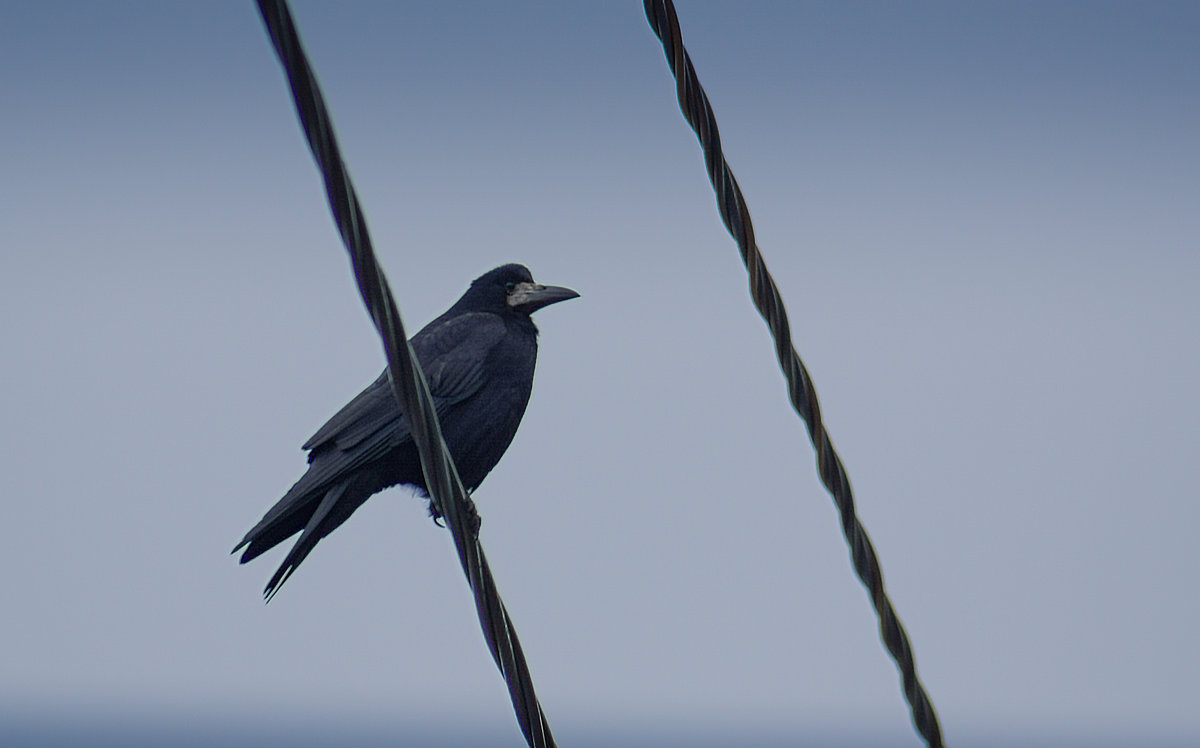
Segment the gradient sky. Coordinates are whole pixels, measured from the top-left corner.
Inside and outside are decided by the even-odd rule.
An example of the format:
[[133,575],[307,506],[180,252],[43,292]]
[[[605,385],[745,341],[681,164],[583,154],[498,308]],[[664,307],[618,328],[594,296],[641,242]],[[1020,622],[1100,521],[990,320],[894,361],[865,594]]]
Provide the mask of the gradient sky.
[[[950,742],[991,733],[1200,737],[1200,604],[1195,593],[1200,381],[1200,5],[1193,3],[679,3],[683,36],[708,93],[833,436]],[[0,489],[6,514],[0,554],[0,714],[250,715],[267,726],[304,718],[426,724],[448,714],[519,745],[505,690],[486,651],[451,542],[404,489],[378,495],[320,546],[268,607],[259,592],[285,550],[241,568],[227,551],[304,470],[299,444],[381,370],[382,350],[355,290],[279,68],[251,3],[0,3],[0,377]],[[543,341],[534,395],[513,447],[477,493],[488,554],[560,744],[572,744],[572,725],[689,724],[878,732],[901,746],[918,742],[801,423],[788,406],[768,335],[750,303],[736,247],[720,225],[698,146],[678,111],[667,65],[638,3],[293,3],[294,10],[406,323],[413,332],[455,300],[473,277],[504,261],[524,261],[541,281],[576,287],[584,297],[537,314]]]

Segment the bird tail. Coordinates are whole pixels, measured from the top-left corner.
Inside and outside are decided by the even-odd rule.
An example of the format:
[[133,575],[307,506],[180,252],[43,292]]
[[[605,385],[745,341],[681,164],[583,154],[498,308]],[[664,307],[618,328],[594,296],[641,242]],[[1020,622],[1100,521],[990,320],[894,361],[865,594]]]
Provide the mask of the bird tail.
[[337,503],[341,500],[346,491],[348,484],[342,483],[328,490],[306,523],[299,538],[272,577],[264,589],[264,600],[269,603],[280,587],[329,530],[322,531],[321,526]]
[[347,496],[347,492],[355,493],[356,481],[348,480],[327,487],[323,492],[319,490],[296,495],[299,484],[282,499],[251,529],[234,549],[233,553],[245,548],[240,560],[243,564],[253,559],[299,532],[300,537],[264,589],[264,598],[268,603],[279,589],[322,538],[342,523],[370,495],[369,491],[358,491],[363,497]]
[[328,493],[330,486],[318,486],[315,490],[307,489],[302,478],[265,514],[257,524],[248,531],[240,542],[232,549],[233,554],[245,548],[239,562],[243,564],[254,559],[304,529],[309,519],[315,511],[321,498]]

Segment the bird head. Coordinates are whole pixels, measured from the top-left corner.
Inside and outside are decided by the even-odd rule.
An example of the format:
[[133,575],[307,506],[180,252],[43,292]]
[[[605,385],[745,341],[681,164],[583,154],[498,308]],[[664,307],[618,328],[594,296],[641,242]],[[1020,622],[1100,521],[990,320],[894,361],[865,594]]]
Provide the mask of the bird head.
[[543,307],[580,296],[573,289],[557,286],[547,286],[534,282],[531,273],[525,266],[518,264],[507,264],[492,270],[473,281],[468,296],[475,296],[494,305],[528,315]]

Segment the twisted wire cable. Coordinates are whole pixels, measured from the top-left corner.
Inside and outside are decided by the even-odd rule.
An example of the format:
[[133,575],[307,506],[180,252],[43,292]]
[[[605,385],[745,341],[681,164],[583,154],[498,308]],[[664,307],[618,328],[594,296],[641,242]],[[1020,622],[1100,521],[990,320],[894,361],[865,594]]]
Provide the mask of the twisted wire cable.
[[790,402],[807,427],[816,454],[820,478],[836,503],[856,573],[868,591],[879,620],[881,637],[901,673],[904,693],[911,710],[914,725],[930,748],[939,748],[944,745],[940,727],[932,701],[918,678],[912,647],[907,634],[885,590],[879,559],[864,527],[856,515],[850,481],[821,418],[820,407],[812,380],[792,343],[789,322],[780,293],[757,246],[747,204],[724,156],[714,113],[683,44],[676,12],[671,0],[643,0],[649,24],[659,38],[676,83],[680,108],[703,148],[709,178],[715,192],[722,222],[736,242],[749,276],[750,293],[759,312],[768,325],[774,339],[777,359],[786,379]]
[[350,258],[360,293],[383,342],[392,390],[410,423],[431,498],[452,533],[463,570],[469,581],[486,641],[496,664],[504,676],[522,733],[531,748],[555,748],[555,743],[535,693],[531,676],[512,622],[500,598],[478,538],[479,519],[473,503],[462,484],[444,441],[426,380],[408,342],[392,292],[374,254],[363,213],[335,140],[332,122],[303,49],[286,0],[258,0],[259,10],[288,79],[306,139],[322,174],[331,211]]

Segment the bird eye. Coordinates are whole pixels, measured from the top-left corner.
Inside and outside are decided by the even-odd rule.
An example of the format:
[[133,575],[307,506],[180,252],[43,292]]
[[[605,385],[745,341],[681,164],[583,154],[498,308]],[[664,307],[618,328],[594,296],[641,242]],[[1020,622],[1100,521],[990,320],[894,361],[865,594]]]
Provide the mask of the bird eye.
[[515,290],[516,284],[510,281],[505,284],[506,293],[511,294]]

